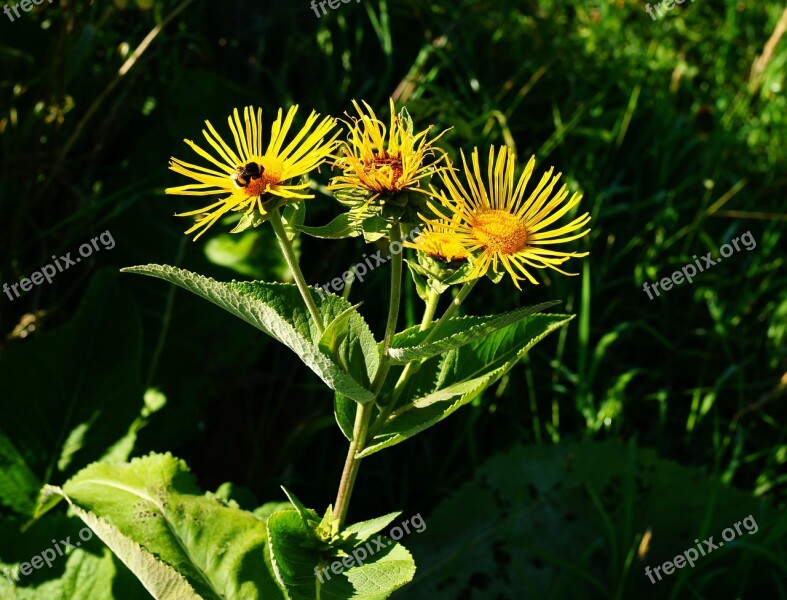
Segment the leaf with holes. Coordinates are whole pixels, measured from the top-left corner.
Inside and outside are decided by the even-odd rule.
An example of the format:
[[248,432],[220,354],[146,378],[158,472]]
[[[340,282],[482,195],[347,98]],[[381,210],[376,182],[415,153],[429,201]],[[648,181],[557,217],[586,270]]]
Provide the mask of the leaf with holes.
[[266,524],[254,515],[210,495],[202,494],[184,463],[170,455],[153,454],[124,464],[114,465],[96,463],[79,472],[61,488],[46,486],[43,504],[49,509],[61,498],[65,498],[77,514],[131,570],[154,597],[174,600],[203,599],[251,600],[285,598],[273,577],[267,547]]

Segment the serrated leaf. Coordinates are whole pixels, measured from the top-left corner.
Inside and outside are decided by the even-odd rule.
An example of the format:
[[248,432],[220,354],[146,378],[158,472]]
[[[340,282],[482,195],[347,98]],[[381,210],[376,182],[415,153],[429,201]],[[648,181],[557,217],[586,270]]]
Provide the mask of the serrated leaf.
[[93,514],[74,505],[61,488],[50,487],[50,493],[59,494],[69,502],[74,512],[138,578],[148,592],[158,600],[202,600],[187,580],[172,567],[161,561],[133,540],[125,536],[111,524]]
[[93,464],[74,476],[61,488],[47,487],[47,494],[65,497],[77,513],[134,573],[156,598],[225,600],[247,600],[284,598],[273,577],[267,557],[267,534],[264,523],[252,514],[221,502],[213,495],[202,495],[184,463],[168,455],[151,455],[123,465]]
[[547,335],[570,321],[574,315],[535,314],[526,317],[495,332],[450,351],[440,359],[437,377],[430,390],[395,410],[358,456],[365,457],[406,440],[446,418],[461,407],[470,402],[507,373],[527,352],[530,348]]
[[[355,380],[328,356],[318,349],[319,334],[294,284],[255,282],[220,282],[185,270],[163,265],[146,265],[121,269],[125,272],[134,273],[156,277],[180,286],[210,301],[261,330],[288,347],[331,388],[357,402],[363,403],[371,401],[374,396],[361,382]],[[351,316],[350,325],[351,335],[346,342],[349,346],[347,351],[355,357],[362,357],[366,372],[366,380],[373,380],[379,360],[378,354],[367,351],[374,342],[371,332],[362,317],[356,312]],[[351,306],[347,301],[334,295],[312,294],[325,322],[330,322]]]
[[496,315],[476,317],[472,316],[452,319],[443,325],[435,337],[426,344],[422,341],[431,335],[435,322],[423,330],[418,326],[412,327],[396,335],[389,352],[394,363],[405,364],[412,361],[426,359],[459,347],[476,339],[483,337],[533,314],[559,304],[557,300]]
[[[273,514],[268,521],[269,544],[273,567],[279,583],[286,589],[290,600],[383,600],[411,580],[415,572],[415,565],[409,552],[401,545],[380,535],[380,540],[384,547],[380,551],[368,553],[361,567],[349,562],[353,558],[346,552],[336,556],[327,556],[314,546],[311,535],[305,527],[297,511],[289,510]],[[336,564],[338,573],[329,567]]]

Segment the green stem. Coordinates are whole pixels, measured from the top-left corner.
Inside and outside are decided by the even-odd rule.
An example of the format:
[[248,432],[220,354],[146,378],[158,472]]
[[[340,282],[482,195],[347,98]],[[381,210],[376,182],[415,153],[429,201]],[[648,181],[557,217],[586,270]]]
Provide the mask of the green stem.
[[401,248],[401,225],[397,222],[391,229],[389,236],[389,243],[399,242],[400,251],[392,254],[391,287],[388,316],[382,346],[382,352],[377,372],[371,386],[375,399],[365,404],[359,404],[357,408],[352,440],[349,447],[334,507],[334,518],[339,521],[339,528],[344,524],[361,459],[356,456],[364,449],[375,402],[384,383],[390,368],[389,350],[396,330],[401,296],[401,286],[403,259]]
[[278,207],[270,212],[269,219],[291,273],[292,273],[296,284],[314,322],[315,322],[319,335],[323,334],[325,327],[320,312],[310,292],[310,289],[305,280],[296,257],[291,243],[287,236]]
[[421,343],[424,344],[429,343],[436,335],[445,323],[454,316],[463,302],[475,286],[479,279],[477,278],[465,283],[443,315],[440,318],[426,337]]
[[[401,395],[410,379],[420,368],[423,363],[420,361],[414,361],[407,364],[394,389],[391,401],[386,405],[375,423],[374,429],[375,433],[385,422]],[[449,320],[455,315],[462,303],[473,289],[478,280],[477,278],[465,283],[446,311],[432,328],[430,332],[420,344],[427,344],[432,340],[444,325]],[[404,410],[397,410],[394,415],[400,414]],[[403,409],[408,409],[406,405]]]
[[[372,432],[376,432],[382,425],[385,421],[396,402],[400,394],[403,387],[413,374],[414,362],[410,362],[404,368],[395,386],[393,397],[382,409],[371,428]],[[427,299],[423,317],[419,328],[422,332],[431,324],[438,305],[439,299],[441,294],[430,287],[430,292]]]

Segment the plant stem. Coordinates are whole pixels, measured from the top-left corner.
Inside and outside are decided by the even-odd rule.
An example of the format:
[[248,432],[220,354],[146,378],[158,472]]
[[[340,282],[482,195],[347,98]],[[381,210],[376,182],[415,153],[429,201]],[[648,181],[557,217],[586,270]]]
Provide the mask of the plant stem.
[[421,343],[424,344],[429,343],[436,335],[445,323],[457,313],[459,307],[469,294],[478,281],[480,279],[476,278],[464,284],[445,312],[433,327],[431,331]]
[[[391,411],[395,406],[410,378],[421,368],[422,361],[414,361],[407,364],[395,386],[391,401],[384,407],[374,425],[373,431],[377,431],[384,423]],[[478,281],[478,278],[465,283],[446,311],[432,328],[421,344],[429,343],[436,335],[447,321],[455,315],[459,307]],[[426,328],[423,325],[422,330]],[[399,414],[399,411],[393,414]]]
[[310,288],[306,283],[291,243],[287,236],[278,208],[271,211],[269,218],[283,254],[297,286],[320,335],[324,332],[325,327],[320,313],[310,292]]
[[[399,397],[402,388],[407,382],[413,373],[413,368],[414,362],[410,362],[405,367],[396,383],[392,399],[386,405],[381,408],[381,411],[371,428],[372,432],[376,432],[382,425]],[[430,292],[426,302],[425,309],[419,329],[423,331],[431,324],[438,305],[439,299],[441,294],[430,288]]]
[[364,449],[375,402],[387,376],[390,366],[389,350],[396,330],[401,296],[401,284],[403,261],[401,246],[401,226],[397,222],[391,229],[389,235],[390,245],[397,241],[400,245],[400,252],[392,253],[391,286],[388,316],[383,340],[381,357],[376,374],[371,386],[375,399],[365,404],[359,404],[357,408],[352,440],[347,455],[334,508],[334,518],[339,521],[339,528],[344,524],[361,459],[356,455]]

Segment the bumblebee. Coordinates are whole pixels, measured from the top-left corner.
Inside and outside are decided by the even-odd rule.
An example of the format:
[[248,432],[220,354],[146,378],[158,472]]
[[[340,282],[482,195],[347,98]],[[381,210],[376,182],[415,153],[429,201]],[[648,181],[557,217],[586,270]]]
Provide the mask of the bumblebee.
[[265,168],[255,162],[251,162],[239,168],[231,177],[236,186],[243,188],[247,187],[251,182],[252,180],[261,178]]

